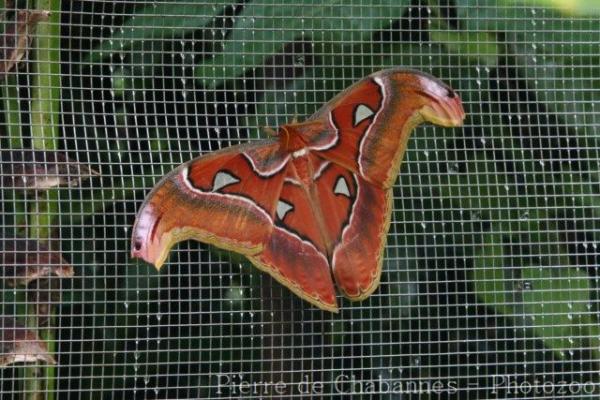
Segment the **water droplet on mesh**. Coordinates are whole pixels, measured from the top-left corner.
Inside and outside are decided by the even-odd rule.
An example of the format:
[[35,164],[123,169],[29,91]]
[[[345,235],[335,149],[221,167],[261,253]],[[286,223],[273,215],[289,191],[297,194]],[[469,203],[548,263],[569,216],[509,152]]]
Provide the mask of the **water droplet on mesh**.
[[450,163],[448,166],[448,171],[451,173],[455,174],[459,172],[459,164],[457,163]]
[[531,281],[526,280],[524,281],[520,281],[516,282],[516,289],[522,291],[528,291],[532,289],[532,285]]

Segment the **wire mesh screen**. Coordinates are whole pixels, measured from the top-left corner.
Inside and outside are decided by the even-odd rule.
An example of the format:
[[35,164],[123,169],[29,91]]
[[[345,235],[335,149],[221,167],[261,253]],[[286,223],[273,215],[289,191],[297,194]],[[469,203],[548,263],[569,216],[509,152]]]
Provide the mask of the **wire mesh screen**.
[[[116,398],[365,398],[382,399],[597,398],[600,387],[599,263],[600,217],[599,177],[600,13],[593,1],[412,0],[373,0],[139,1],[6,1],[2,1],[1,132],[2,176],[0,230],[2,245],[1,393],[3,399]],[[339,313],[324,311],[303,300],[240,255],[191,240],[175,245],[161,269],[130,257],[132,225],[143,200],[160,178],[184,161],[236,144],[265,139],[268,128],[307,118],[343,89],[375,71],[400,67],[427,72],[449,84],[461,98],[467,115],[463,127],[449,129],[424,124],[413,131],[393,192],[391,219],[379,287],[365,300],[353,303],[338,294]],[[182,220],[197,218],[192,209]]]

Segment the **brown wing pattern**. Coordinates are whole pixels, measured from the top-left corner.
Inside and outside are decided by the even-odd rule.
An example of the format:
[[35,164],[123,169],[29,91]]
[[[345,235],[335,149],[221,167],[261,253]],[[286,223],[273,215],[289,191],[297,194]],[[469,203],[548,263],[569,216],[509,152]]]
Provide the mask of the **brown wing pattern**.
[[405,70],[386,70],[369,76],[338,95],[304,123],[283,126],[277,139],[228,148],[188,162],[166,176],[150,193],[139,212],[133,229],[132,256],[142,258],[160,268],[172,246],[181,240],[194,239],[243,254],[257,267],[267,272],[302,298],[325,310],[337,311],[333,281],[350,300],[362,300],[376,289],[380,278],[383,255],[392,207],[391,188],[397,176],[410,133],[415,126],[425,121],[444,126],[460,126],[465,116],[459,97],[447,86],[427,74]]
[[460,126],[465,116],[460,99],[450,87],[430,75],[415,71],[398,69],[392,69],[378,72],[354,84],[330,101],[306,122],[297,126],[309,146],[323,157],[360,174],[366,180],[381,187],[388,188],[395,182],[410,134],[415,127],[424,121],[447,127]]
[[[149,196],[139,213],[134,229],[132,254],[149,262],[160,268],[164,262],[171,247],[179,241],[193,239],[243,254],[259,268],[267,272],[298,295],[321,308],[333,311],[337,309],[333,282],[328,261],[323,252],[324,247],[316,224],[312,223],[313,209],[302,188],[285,181],[288,171],[288,154],[280,154],[278,145],[266,144],[262,146],[239,147],[234,151],[215,152],[185,164],[164,178]],[[286,219],[299,228],[295,231],[283,230],[281,219]],[[293,203],[295,210],[291,212],[285,208]]]
[[326,244],[318,223],[319,217],[318,210],[311,198],[310,193],[304,185],[297,180],[297,174],[292,162],[287,167],[286,177],[277,204],[274,219],[274,229],[265,246],[265,250],[249,259],[260,268],[268,272],[297,294],[321,308],[333,311],[337,310],[334,287],[328,259],[325,252]]
[[357,177],[357,194],[348,222],[342,229],[339,242],[334,249],[331,261],[333,273],[338,287],[350,300],[361,300],[367,297],[377,288],[380,279],[384,248],[386,243],[391,213],[391,190],[378,188],[361,177]]
[[[177,242],[188,239],[193,239],[209,243],[247,255],[257,253],[261,251],[270,234],[278,195],[283,184],[284,170],[268,178],[257,177],[244,153],[247,148],[253,149],[257,146],[253,145],[227,149],[201,157],[184,164],[165,177],[153,190],[147,198],[138,214],[133,231],[132,254],[154,264],[158,269],[163,264],[170,248]],[[276,146],[268,143],[266,146],[276,150]]]

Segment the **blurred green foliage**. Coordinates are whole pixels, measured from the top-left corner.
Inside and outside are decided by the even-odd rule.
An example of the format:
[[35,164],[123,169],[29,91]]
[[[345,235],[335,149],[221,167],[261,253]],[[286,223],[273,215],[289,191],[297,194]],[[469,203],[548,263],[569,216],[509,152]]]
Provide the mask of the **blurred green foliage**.
[[[61,383],[61,390],[136,388],[136,397],[215,397],[215,373],[242,373],[261,379],[300,381],[305,371],[313,371],[312,380],[332,381],[340,370],[364,379],[458,378],[460,388],[478,383],[476,398],[489,398],[494,374],[515,374],[522,383],[540,375],[554,381],[598,381],[599,296],[600,177],[597,109],[600,99],[600,62],[597,37],[589,34],[600,30],[597,18],[569,18],[558,9],[499,6],[498,0],[402,1],[371,0],[349,5],[339,1],[252,1],[221,5],[189,0],[153,4],[123,3],[102,11],[120,16],[92,43],[69,41],[63,49],[69,88],[64,91],[66,146],[101,166],[103,186],[60,195],[64,238],[70,238],[64,249],[81,268],[62,311],[71,319],[63,319],[65,356],[61,376],[86,376]],[[373,296],[360,304],[343,301],[340,315],[328,315],[309,306],[238,258],[194,243],[182,243],[160,275],[145,264],[128,260],[128,230],[147,188],[177,164],[205,152],[260,136],[258,126],[277,126],[295,117],[306,118],[336,93],[367,74],[386,67],[416,68],[442,78],[459,92],[468,116],[464,129],[420,128],[413,134],[394,194],[394,210],[381,286]],[[81,7],[84,16],[107,5],[92,1]],[[86,37],[86,26],[68,32],[74,37]],[[102,20],[91,18],[87,23],[91,32]],[[85,364],[85,372],[69,365]]]
[[567,15],[595,16],[600,15],[600,3],[595,0],[504,0],[509,5],[517,5],[522,4],[530,6],[549,7],[557,8],[562,12]]

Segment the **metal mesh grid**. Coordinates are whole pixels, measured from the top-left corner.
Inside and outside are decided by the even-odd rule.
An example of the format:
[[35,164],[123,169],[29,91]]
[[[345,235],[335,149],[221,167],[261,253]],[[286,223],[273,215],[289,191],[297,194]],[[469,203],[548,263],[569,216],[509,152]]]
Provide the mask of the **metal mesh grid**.
[[[49,246],[73,266],[74,277],[50,277],[47,285],[12,288],[4,272],[2,317],[14,316],[44,337],[57,365],[50,367],[19,363],[0,369],[2,398],[91,398],[462,398],[597,398],[600,379],[598,276],[600,221],[598,125],[600,22],[592,5],[568,12],[542,5],[490,0],[405,1],[367,0],[337,1],[267,0],[232,3],[189,1],[67,1],[46,3],[55,9],[49,20],[38,25],[25,60],[2,81],[2,166],[6,169],[20,149],[44,148],[39,139],[58,131],[52,147],[101,173],[78,186],[28,193],[3,180],[0,226],[2,236],[53,237]],[[394,206],[380,289],[360,304],[342,300],[339,315],[315,309],[234,255],[188,241],[175,248],[162,272],[129,258],[129,236],[137,208],[154,183],[176,165],[203,153],[260,137],[258,126],[277,126],[297,116],[306,117],[343,88],[370,72],[395,65],[433,73],[458,91],[468,115],[464,129],[418,128],[413,134],[394,192]],[[35,328],[31,316],[36,304],[49,301],[26,294],[58,292],[50,312],[50,328]],[[47,120],[35,119],[37,88],[54,88]],[[60,58],[44,60],[40,45],[58,26]],[[43,9],[45,1],[15,2],[20,9]],[[6,2],[4,32],[16,16],[13,6]]]

